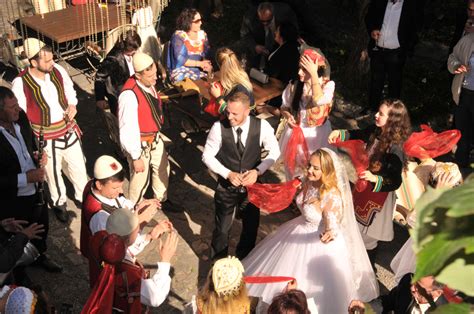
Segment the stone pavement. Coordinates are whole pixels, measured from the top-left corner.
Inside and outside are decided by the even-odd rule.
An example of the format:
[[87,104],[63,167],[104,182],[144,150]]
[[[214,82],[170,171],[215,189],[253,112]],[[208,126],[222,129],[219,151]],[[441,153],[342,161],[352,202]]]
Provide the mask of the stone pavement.
[[[171,122],[163,133],[170,139],[168,147],[171,169],[169,198],[182,212],[158,212],[149,227],[164,219],[170,219],[180,236],[177,255],[172,262],[172,288],[169,296],[162,306],[152,310],[152,313],[179,313],[203,283],[210,266],[208,253],[210,240],[213,228],[213,188],[216,181],[200,160],[207,133],[202,132],[188,135],[181,130],[180,123],[185,117],[171,105],[170,110]],[[49,254],[64,266],[64,272],[59,274],[51,274],[37,268],[29,268],[28,272],[34,282],[40,283],[48,293],[53,304],[63,313],[79,313],[89,294],[87,262],[79,253],[80,210],[73,201],[68,200],[68,207],[73,218],[68,225],[58,222],[52,213],[50,219]],[[93,163],[97,157],[103,154],[117,155],[118,149],[111,141],[105,129],[101,116],[96,113],[94,99],[92,93],[93,84],[72,67],[66,66],[75,82],[79,98],[78,121],[84,132],[83,143],[89,176],[92,174]],[[382,246],[378,269],[378,275],[384,287],[391,288],[393,284],[392,274],[387,270],[390,260],[407,239],[407,232],[396,225],[396,239],[391,243]],[[331,119],[335,126],[349,128],[368,121],[357,121],[353,119],[354,111],[353,106],[337,100],[334,113]],[[280,226],[279,225],[297,215],[289,209],[282,212],[262,217],[259,235],[259,240]],[[153,273],[156,268],[156,263],[159,259],[157,248],[157,240],[146,248],[137,258]],[[266,182],[276,182],[282,172],[281,165],[277,165],[265,175]],[[236,221],[232,230],[231,253],[234,250],[241,226],[240,221]]]

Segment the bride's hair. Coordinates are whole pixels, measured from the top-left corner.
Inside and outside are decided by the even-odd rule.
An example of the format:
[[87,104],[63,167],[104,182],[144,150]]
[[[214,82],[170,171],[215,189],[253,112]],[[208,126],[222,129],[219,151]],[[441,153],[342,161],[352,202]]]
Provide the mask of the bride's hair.
[[320,196],[323,197],[323,195],[333,189],[336,189],[336,191],[339,191],[337,185],[337,178],[335,169],[333,161],[329,153],[322,149],[317,149],[310,157],[317,156],[321,159],[320,160],[322,176],[321,178],[322,184],[320,188]]
[[249,313],[250,307],[250,302],[245,284],[242,280],[239,290],[229,296],[223,297],[219,296],[215,290],[212,278],[212,273],[213,269],[211,269],[208,274],[206,281],[204,285],[199,292],[197,298],[197,307],[200,313],[205,314],[221,313],[225,314],[242,313]]

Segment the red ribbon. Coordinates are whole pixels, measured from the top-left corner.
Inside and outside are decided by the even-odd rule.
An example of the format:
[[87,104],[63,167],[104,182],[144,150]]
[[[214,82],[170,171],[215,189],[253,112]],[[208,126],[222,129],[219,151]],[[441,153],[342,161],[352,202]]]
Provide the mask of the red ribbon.
[[295,278],[286,276],[245,276],[243,281],[247,284],[262,284],[273,283],[288,282],[296,280]]

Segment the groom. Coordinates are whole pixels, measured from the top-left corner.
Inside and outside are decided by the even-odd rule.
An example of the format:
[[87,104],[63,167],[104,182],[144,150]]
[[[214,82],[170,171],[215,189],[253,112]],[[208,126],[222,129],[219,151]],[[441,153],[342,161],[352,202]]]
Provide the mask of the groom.
[[[260,214],[257,207],[247,201],[247,193],[244,187],[254,184],[257,180],[276,160],[280,154],[278,143],[274,135],[273,130],[269,123],[249,115],[250,111],[250,98],[242,92],[237,92],[228,98],[226,112],[227,118],[214,124],[209,133],[204,150],[202,159],[208,168],[219,175],[214,198],[215,202],[215,228],[213,232],[211,247],[211,258],[215,260],[227,256],[229,235],[236,210],[241,209],[242,230],[239,242],[236,249],[236,256],[242,260],[255,246]],[[261,159],[262,147],[268,154],[263,160]]]

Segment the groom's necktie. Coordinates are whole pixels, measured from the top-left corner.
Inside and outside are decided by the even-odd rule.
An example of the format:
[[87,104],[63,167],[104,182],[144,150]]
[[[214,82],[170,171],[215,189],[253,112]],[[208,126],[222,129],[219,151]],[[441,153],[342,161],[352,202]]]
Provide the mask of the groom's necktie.
[[241,139],[241,135],[243,130],[239,127],[236,129],[237,137],[237,142],[236,142],[238,153],[239,151],[240,156],[242,156],[244,151],[244,146]]

